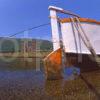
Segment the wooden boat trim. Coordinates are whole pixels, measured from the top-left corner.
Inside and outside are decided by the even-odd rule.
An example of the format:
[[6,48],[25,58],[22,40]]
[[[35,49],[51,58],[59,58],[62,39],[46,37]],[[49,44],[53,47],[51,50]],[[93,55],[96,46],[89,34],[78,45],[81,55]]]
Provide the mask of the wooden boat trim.
[[[93,19],[85,18],[79,18],[80,22],[85,22],[90,23],[99,24],[100,26],[100,21],[97,21]],[[62,18],[64,19],[59,19],[59,20],[61,23],[72,22],[70,18]],[[74,21],[78,21],[75,19],[74,17]]]
[[[56,52],[57,51],[53,51],[47,55],[43,60],[43,61],[47,60],[50,56]],[[61,50],[61,48],[57,49],[60,50]]]

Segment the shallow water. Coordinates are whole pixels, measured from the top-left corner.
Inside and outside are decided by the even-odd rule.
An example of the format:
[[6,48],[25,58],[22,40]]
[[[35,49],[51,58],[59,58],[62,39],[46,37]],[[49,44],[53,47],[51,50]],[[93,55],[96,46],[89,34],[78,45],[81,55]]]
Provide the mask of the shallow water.
[[36,65],[38,69],[39,67],[41,71],[43,68],[43,58],[14,58],[12,59],[14,60],[9,60],[13,58],[10,57],[6,57],[6,60],[5,60],[1,58],[0,59],[0,70],[5,70],[3,71],[7,70],[11,70],[9,71],[13,70],[17,71],[15,70],[34,70],[32,69],[36,70]]
[[65,78],[61,80],[55,80],[49,81],[45,80],[45,76],[43,72],[37,72],[34,70],[24,70],[22,71],[0,71],[0,100],[99,100],[100,94],[100,71],[91,72],[82,74],[81,76],[77,77],[73,80],[68,80],[65,74]]
[[41,67],[40,66],[40,71],[36,71],[36,60],[32,58],[32,62],[23,61],[25,60],[21,58],[20,59],[16,59],[15,61],[8,63],[7,62],[5,63],[0,60],[0,100],[100,100],[100,70],[91,72],[83,73],[80,74],[78,71],[78,74],[79,76],[73,74],[73,68],[64,69],[64,78],[61,80],[45,80],[45,77],[43,67],[43,63]]

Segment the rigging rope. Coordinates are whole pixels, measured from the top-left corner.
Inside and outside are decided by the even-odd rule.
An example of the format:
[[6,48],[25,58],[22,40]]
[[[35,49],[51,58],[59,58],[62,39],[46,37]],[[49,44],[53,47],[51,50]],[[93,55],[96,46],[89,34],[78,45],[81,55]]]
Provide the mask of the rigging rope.
[[[80,23],[79,19],[77,17],[76,20],[77,20],[79,27],[78,28],[73,18],[71,17],[71,19],[74,26],[75,26],[76,29],[77,29],[78,33],[80,36],[82,40],[86,46],[91,53],[94,56],[95,60],[98,64],[100,68],[100,62],[99,61],[100,61],[100,58],[97,55],[95,51],[91,44],[87,36],[86,35]],[[79,30],[79,27],[81,28],[81,31]],[[83,33],[83,35],[81,33]],[[83,37],[83,35],[85,36]],[[81,32],[81,31],[83,31]],[[84,37],[86,37],[84,38]]]
[[73,34],[74,35],[75,47],[75,48],[78,55],[78,46],[76,37],[75,30],[73,23],[71,23]]
[[15,35],[20,34],[28,30],[28,31],[42,27],[49,25],[51,23],[47,23],[45,24],[41,24],[41,25],[30,28],[27,29],[13,34],[8,37],[10,37],[17,36]]

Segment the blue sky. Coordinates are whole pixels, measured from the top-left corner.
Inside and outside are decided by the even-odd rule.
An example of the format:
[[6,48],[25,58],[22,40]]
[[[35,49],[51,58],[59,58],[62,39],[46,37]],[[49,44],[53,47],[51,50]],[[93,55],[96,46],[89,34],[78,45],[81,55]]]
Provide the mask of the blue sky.
[[[48,7],[49,5],[53,5],[61,7],[65,9],[67,9],[73,12],[78,14],[82,17],[90,18],[98,20],[100,20],[100,0],[0,0],[0,37],[4,36],[8,36],[19,31],[21,31],[30,27],[38,26],[38,25],[50,22],[50,19],[48,18],[49,14]],[[50,26],[45,26],[47,27],[40,28],[33,31],[27,32],[31,35],[28,36],[35,38],[47,38],[51,37],[51,30]],[[24,35],[19,35],[15,37],[21,37]]]

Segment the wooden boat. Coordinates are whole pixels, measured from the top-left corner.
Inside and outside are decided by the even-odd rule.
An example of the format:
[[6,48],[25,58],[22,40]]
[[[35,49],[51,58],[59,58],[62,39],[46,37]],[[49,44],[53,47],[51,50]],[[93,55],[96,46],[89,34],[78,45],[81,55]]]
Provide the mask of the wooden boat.
[[[58,54],[62,52],[56,53],[58,52],[61,47],[60,41],[62,41],[63,45],[63,47],[62,51],[63,51],[65,55],[65,59],[66,63],[65,65],[66,67],[73,66],[80,68],[81,72],[87,71],[98,70],[100,69],[100,22],[92,19],[84,18],[79,17],[79,16],[68,11],[63,10],[62,8],[54,7],[50,6],[49,8],[50,12],[51,23],[52,31],[52,38],[54,51],[45,59],[46,65],[45,63],[46,70],[47,73],[45,74],[49,76],[49,72],[52,73],[53,73],[53,70],[59,71],[58,72],[58,73],[56,72],[59,77],[60,78],[62,74],[60,73],[62,72],[57,70],[60,68],[61,70],[62,68],[58,66],[61,66],[61,62],[59,63],[56,62],[59,62],[58,58],[61,61],[62,58],[61,53],[59,57],[57,54]],[[65,18],[59,18],[58,20],[57,14],[58,12],[68,14],[73,16],[75,17]],[[49,68],[53,68],[52,69],[51,72],[50,71],[47,71]],[[58,27],[58,24],[60,24],[60,27]],[[56,75],[52,74],[54,77]],[[49,61],[50,59],[50,63]],[[58,77],[56,78],[58,79]],[[53,58],[55,59],[52,59]],[[56,66],[53,66],[54,65]],[[58,74],[59,73],[59,76]]]
[[[98,64],[94,58],[94,54],[93,56],[90,51],[84,43],[78,33],[76,29],[75,30],[75,26],[72,25],[72,22],[70,18],[63,18],[65,19],[61,19],[62,36],[63,40],[62,39],[64,47],[64,48],[66,55],[66,57],[68,61],[70,64],[75,66],[81,68],[81,70],[82,72],[87,71],[96,70],[94,69],[99,69]],[[84,18],[79,18],[79,22],[80,20],[81,25],[85,32],[87,37],[88,37],[89,42],[91,43],[92,47],[95,51],[97,57],[99,57],[100,55],[100,22],[90,19]],[[77,23],[75,19],[73,20]],[[98,61],[99,63],[99,60]]]

